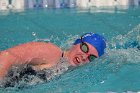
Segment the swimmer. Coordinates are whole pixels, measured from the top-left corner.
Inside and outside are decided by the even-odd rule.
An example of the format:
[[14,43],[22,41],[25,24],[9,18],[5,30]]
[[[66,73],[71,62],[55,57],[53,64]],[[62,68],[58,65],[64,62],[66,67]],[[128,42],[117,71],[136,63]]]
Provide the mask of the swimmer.
[[50,43],[42,42],[30,42],[23,44],[18,45],[8,49],[4,50],[0,52],[0,80],[3,80],[4,78],[7,74],[10,68],[15,65],[15,66],[26,65],[28,64],[32,66],[32,67],[35,71],[39,71],[44,69],[48,69],[55,66],[58,62],[60,58],[64,58],[68,60],[69,67],[70,66],[75,67],[82,64],[85,64],[94,60],[94,59],[99,57],[103,55],[106,47],[105,39],[101,36],[97,34],[93,33],[86,33],[74,42],[73,46],[68,50],[66,51],[62,51],[60,48],[53,44],[49,42]]

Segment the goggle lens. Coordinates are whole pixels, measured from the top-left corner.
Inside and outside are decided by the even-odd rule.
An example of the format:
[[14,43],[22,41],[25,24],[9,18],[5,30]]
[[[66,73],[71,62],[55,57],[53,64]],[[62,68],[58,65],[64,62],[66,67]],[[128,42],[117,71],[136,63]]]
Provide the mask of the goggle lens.
[[[88,45],[86,43],[82,42],[80,45],[80,48],[82,52],[87,53],[88,53],[89,49]],[[88,59],[90,62],[94,60],[96,57],[97,59],[97,57],[91,54],[88,56]]]
[[87,44],[85,43],[81,43],[80,47],[82,51],[82,52],[87,53],[88,53],[89,49]]
[[90,62],[94,60],[96,57],[97,59],[97,57],[93,55],[89,55],[88,58],[88,59]]

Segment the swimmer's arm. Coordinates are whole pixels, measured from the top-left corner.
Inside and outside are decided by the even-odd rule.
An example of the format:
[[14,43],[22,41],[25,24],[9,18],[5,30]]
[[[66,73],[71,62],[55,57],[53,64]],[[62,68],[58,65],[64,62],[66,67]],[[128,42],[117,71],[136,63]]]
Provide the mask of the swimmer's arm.
[[[57,63],[57,62],[61,56],[62,52],[61,53],[61,49],[60,49],[56,46],[51,43],[37,42],[30,42],[28,43],[19,45],[8,49],[4,51],[0,52],[0,65],[1,63],[3,68],[0,68],[0,78],[5,76],[7,73],[7,72],[12,65],[29,64],[33,65],[35,69],[40,69],[49,68],[53,66],[53,65]],[[38,59],[35,58],[40,58]]]
[[29,65],[31,65],[33,69],[37,71],[45,69],[48,69],[55,65],[54,63],[49,63],[45,60],[37,58],[35,58],[31,61],[30,61]]
[[44,69],[48,69],[52,67],[52,65],[50,64],[44,64],[40,65],[35,65],[33,66],[32,64],[32,69],[36,71],[43,70]]
[[8,72],[8,71],[13,64],[13,63],[17,61],[17,58],[9,53],[10,52],[5,51],[1,51],[3,52],[0,52],[0,80],[2,80]]

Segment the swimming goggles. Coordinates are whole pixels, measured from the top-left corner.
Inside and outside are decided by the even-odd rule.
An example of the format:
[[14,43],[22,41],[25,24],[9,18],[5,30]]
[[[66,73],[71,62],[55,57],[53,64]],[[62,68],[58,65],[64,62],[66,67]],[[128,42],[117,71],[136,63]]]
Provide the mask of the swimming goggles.
[[[83,41],[81,36],[81,42],[80,47],[81,51],[87,54],[89,52],[89,48],[87,44],[84,42]],[[88,54],[88,59],[90,62],[94,60],[96,58],[98,58],[96,56],[92,54]]]

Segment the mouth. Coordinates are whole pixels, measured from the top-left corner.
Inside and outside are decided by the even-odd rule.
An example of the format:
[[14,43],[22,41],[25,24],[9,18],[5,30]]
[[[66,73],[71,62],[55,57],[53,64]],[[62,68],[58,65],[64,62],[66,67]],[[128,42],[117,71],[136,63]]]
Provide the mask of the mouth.
[[80,58],[79,57],[75,57],[73,62],[77,65],[81,63]]

